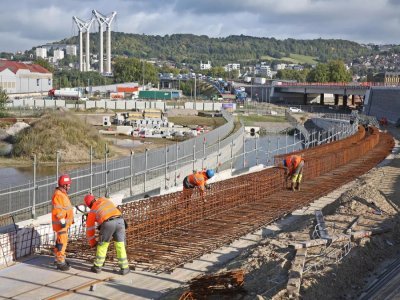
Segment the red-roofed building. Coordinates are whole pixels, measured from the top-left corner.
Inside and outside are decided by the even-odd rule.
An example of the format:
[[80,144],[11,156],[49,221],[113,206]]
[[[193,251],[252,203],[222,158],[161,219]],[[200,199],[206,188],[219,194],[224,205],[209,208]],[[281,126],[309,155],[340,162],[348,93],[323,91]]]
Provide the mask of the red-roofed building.
[[9,94],[30,93],[46,93],[52,88],[53,74],[49,71],[41,66],[36,64],[31,64],[0,59],[0,87]]

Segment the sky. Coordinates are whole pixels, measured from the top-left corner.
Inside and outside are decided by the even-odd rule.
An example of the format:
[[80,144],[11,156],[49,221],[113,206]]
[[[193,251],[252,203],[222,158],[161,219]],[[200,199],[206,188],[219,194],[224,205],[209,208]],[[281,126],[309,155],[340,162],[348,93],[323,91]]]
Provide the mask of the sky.
[[[29,50],[34,47],[50,42],[54,42],[77,34],[78,30],[71,17],[75,16],[86,21],[90,19],[92,10],[96,10],[105,15],[110,15],[114,10],[117,14],[111,30],[121,32],[163,36],[180,33],[188,33],[213,37],[223,37],[240,34],[258,37],[273,37],[281,40],[289,38],[300,39],[342,39],[362,43],[385,44],[400,44],[400,0],[1,0],[0,21],[0,52],[11,52]],[[91,32],[98,30],[96,26],[92,26]]]

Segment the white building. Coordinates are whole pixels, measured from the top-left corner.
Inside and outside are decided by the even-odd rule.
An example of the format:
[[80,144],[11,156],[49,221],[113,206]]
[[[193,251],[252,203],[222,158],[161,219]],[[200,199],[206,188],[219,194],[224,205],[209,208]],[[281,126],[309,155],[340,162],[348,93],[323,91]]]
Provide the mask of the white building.
[[36,57],[39,58],[46,58],[47,56],[47,49],[45,48],[36,48]]
[[54,61],[58,61],[59,60],[64,59],[64,51],[59,49],[55,49],[57,50],[54,50]]
[[66,55],[71,55],[76,56],[77,54],[77,46],[75,45],[67,45],[66,48]]
[[260,63],[262,64],[257,64],[255,70],[255,74],[267,77],[272,78],[272,72],[270,66],[268,65],[264,62]]
[[46,69],[39,65],[5,60],[0,60],[0,87],[8,93],[6,94],[23,93],[36,93],[41,92],[46,93],[52,88],[53,74]]
[[275,71],[287,69],[286,68],[287,65],[283,63],[279,64],[276,64],[274,68],[275,70]]
[[206,70],[211,69],[211,63],[209,60],[208,62],[203,64],[201,60],[200,66],[200,70]]
[[228,64],[224,66],[224,70],[227,72],[234,70],[240,70],[240,64],[234,63],[230,64]]

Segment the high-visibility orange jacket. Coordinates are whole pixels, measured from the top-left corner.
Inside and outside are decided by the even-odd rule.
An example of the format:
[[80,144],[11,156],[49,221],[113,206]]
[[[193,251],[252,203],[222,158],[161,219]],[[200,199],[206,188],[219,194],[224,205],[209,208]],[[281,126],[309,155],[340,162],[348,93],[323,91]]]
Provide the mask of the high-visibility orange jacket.
[[290,155],[285,158],[287,169],[288,167],[288,173],[289,175],[293,174],[296,169],[301,162],[302,161],[304,161],[305,160],[301,157],[303,156],[295,155]]
[[110,200],[106,198],[98,198],[93,204],[87,218],[86,223],[87,228],[86,229],[86,233],[89,244],[93,247],[96,243],[95,238],[95,223],[97,222],[98,225],[100,225],[107,220],[112,217],[121,216],[121,212],[116,207],[114,203]]
[[204,192],[205,188],[205,185],[208,179],[207,174],[206,176],[206,171],[200,171],[193,174],[188,175],[187,178],[187,182],[194,187],[198,187],[201,191],[202,192]]
[[[53,230],[57,232],[61,230],[61,229],[68,229],[73,222],[74,218],[74,214],[72,205],[66,191],[62,187],[57,187],[53,195],[52,200],[52,224]],[[66,225],[64,228],[61,225],[61,219],[65,219]]]

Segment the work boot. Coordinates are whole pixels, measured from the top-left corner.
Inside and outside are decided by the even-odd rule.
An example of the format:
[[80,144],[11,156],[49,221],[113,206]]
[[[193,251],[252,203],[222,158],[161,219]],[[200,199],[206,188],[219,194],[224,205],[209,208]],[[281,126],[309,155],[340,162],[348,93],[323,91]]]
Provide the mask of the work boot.
[[99,267],[95,265],[94,264],[91,268],[91,271],[95,273],[100,273],[102,271],[101,267]]
[[300,191],[300,182],[297,182],[297,190]]
[[120,269],[119,274],[121,275],[125,275],[129,273],[130,271],[130,269],[128,268],[123,268],[125,269]]
[[68,264],[64,263],[60,264],[57,264],[57,269],[63,271],[67,271],[71,268],[70,267]]

